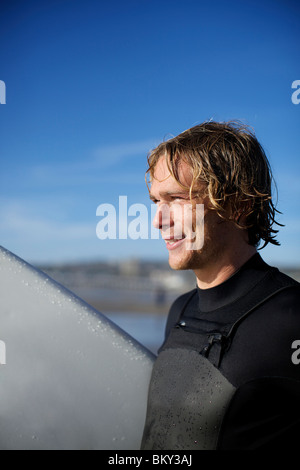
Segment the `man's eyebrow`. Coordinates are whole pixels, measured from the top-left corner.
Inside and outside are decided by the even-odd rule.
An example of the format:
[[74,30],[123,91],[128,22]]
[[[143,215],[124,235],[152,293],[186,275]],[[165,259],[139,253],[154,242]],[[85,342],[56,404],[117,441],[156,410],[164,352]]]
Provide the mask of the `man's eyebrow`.
[[[180,191],[164,191],[159,193],[159,195],[161,198],[173,196],[189,196],[189,191],[182,191],[178,190]],[[156,198],[151,192],[149,192],[149,196],[151,200],[157,200],[157,196]]]

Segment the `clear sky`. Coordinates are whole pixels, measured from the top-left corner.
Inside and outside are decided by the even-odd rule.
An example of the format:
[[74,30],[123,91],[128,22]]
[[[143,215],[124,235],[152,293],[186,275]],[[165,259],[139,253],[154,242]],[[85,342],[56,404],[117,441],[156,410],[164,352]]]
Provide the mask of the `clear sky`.
[[128,205],[139,203],[150,205],[144,179],[147,152],[162,140],[205,120],[239,119],[253,127],[270,160],[278,187],[278,207],[283,213],[279,220],[286,225],[279,232],[280,247],[265,248],[262,253],[268,262],[283,265],[300,265],[300,104],[292,103],[292,83],[300,78],[300,5],[298,0],[247,1],[223,0],[146,1],[46,0],[0,0],[0,79],[6,83],[6,105],[0,105],[0,244],[33,263],[128,258],[145,258],[167,260],[167,251],[160,240],[99,240],[96,236],[96,208],[103,203],[117,204],[120,195],[128,195]]

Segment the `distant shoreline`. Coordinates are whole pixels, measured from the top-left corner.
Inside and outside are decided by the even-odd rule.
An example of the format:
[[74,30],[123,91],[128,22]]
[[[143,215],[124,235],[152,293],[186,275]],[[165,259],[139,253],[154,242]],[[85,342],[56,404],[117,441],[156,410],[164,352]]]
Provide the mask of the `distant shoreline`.
[[121,302],[117,302],[97,301],[90,301],[86,298],[86,302],[93,307],[98,311],[105,314],[105,312],[136,313],[150,313],[156,315],[167,315],[169,311],[171,305],[163,304],[159,306],[152,303]]

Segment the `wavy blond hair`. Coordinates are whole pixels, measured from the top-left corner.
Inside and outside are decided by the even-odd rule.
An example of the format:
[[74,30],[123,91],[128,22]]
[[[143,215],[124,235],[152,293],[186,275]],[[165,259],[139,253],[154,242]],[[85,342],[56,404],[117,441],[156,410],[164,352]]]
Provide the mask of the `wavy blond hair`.
[[[163,142],[148,154],[148,169],[146,175],[150,184],[158,161],[161,157],[165,157],[170,172],[177,182],[190,193],[191,197],[197,190],[197,185],[204,182],[211,209],[216,211],[220,217],[226,220],[231,220],[239,227],[248,231],[249,245],[258,246],[262,239],[264,243],[263,248],[269,243],[276,245],[280,244],[276,239],[277,230],[272,229],[273,224],[281,225],[274,219],[277,211],[273,203],[271,187],[273,179],[269,162],[263,149],[254,134],[249,127],[237,121],[221,122],[208,121],[185,131],[176,137]],[[184,160],[192,169],[192,184],[188,187],[184,186],[179,178],[179,164]]]

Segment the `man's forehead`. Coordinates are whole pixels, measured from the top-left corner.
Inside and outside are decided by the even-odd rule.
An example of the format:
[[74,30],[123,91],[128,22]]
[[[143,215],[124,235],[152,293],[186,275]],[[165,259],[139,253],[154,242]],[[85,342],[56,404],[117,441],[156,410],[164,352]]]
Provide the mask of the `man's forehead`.
[[190,166],[183,160],[178,161],[177,171],[179,183],[170,172],[167,162],[166,157],[162,156],[158,161],[155,167],[152,182],[153,185],[155,179],[158,182],[168,181],[169,184],[176,184],[180,187],[179,181],[183,185],[189,187],[192,182],[192,170]]

